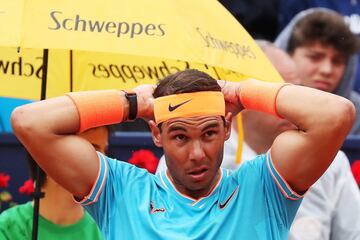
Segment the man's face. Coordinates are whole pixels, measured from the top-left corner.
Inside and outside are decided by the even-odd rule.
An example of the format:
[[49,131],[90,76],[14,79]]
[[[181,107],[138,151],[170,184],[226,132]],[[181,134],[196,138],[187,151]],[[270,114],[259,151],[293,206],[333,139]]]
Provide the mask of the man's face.
[[305,45],[306,46],[297,47],[292,55],[293,59],[296,63],[298,72],[300,79],[302,85],[322,90],[328,92],[333,92],[339,84],[343,76],[345,68],[346,60],[345,56],[343,55],[333,47],[328,45],[324,45],[318,42],[314,42],[316,43]]
[[205,116],[203,117],[179,118],[167,121],[161,126],[162,130],[161,137],[161,144],[163,147],[169,173],[178,190],[184,193],[194,197],[206,195],[215,184],[219,176],[219,168],[222,162],[223,154],[224,141],[227,140],[230,134],[230,122],[227,122],[225,128],[223,119],[219,116]]

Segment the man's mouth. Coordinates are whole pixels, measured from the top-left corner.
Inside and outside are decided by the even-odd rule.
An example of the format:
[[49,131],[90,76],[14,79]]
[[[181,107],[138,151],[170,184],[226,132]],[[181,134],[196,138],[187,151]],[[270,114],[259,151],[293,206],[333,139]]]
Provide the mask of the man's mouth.
[[195,168],[188,172],[188,173],[193,181],[198,182],[203,181],[205,177],[207,172],[208,172],[208,168],[206,166],[202,166],[202,167]]

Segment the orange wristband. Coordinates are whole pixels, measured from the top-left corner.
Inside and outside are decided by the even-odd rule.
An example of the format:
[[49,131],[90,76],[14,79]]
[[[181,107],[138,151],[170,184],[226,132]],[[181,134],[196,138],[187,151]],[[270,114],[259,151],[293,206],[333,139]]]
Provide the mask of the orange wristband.
[[121,122],[123,119],[124,112],[122,99],[119,91],[115,90],[101,90],[99,91],[93,91],[75,92],[67,93],[66,95],[71,98],[75,105],[78,111],[80,120],[80,127],[79,131],[80,133],[88,129],[105,125],[108,125]]
[[277,112],[276,105],[276,100],[278,93],[282,87],[291,84],[281,83],[272,83],[255,80],[251,80],[253,81],[248,81],[243,84],[240,91],[240,100],[245,109],[255,110],[271,114],[276,116],[282,118]]

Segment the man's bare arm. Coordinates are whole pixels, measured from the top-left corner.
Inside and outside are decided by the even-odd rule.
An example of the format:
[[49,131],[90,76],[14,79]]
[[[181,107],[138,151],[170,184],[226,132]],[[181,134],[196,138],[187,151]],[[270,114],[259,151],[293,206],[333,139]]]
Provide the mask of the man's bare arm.
[[[291,186],[295,190],[299,192],[306,191],[326,170],[331,163],[351,128],[355,118],[355,109],[352,103],[348,100],[339,96],[314,89],[300,86],[291,85],[282,87],[277,96],[276,103],[277,113],[297,126],[297,130],[293,130],[285,131],[276,138],[271,149],[271,155],[275,166],[279,172]],[[243,109],[239,96],[244,82],[237,83],[221,81],[219,79],[219,83],[225,96],[227,111],[231,111],[235,115]]]
[[297,126],[298,130],[293,130],[285,131],[276,138],[271,149],[271,155],[275,166],[280,173],[284,177],[295,191],[302,192],[308,189],[326,170],[333,160],[350,130],[355,118],[355,109],[352,103],[345,98],[318,90],[310,88],[292,85],[283,87],[279,92],[277,99],[277,110],[279,114]]
[[[95,150],[91,144],[77,135],[79,128],[79,116],[78,111],[74,103],[69,97],[63,96],[18,107],[13,113],[11,119],[14,133],[30,153],[43,170],[56,181],[70,192],[79,197],[84,197],[89,193],[98,173],[98,158]],[[144,85],[133,90],[138,93],[138,117],[148,118],[152,118],[152,99],[153,85]],[[119,100],[123,102],[125,119],[128,114],[128,104],[122,91],[118,91],[119,95]]]

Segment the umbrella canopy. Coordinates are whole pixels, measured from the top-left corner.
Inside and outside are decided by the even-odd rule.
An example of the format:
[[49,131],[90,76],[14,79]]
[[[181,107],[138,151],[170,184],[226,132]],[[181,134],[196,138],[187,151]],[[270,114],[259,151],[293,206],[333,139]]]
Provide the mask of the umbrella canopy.
[[[19,51],[15,48],[0,48],[0,96],[35,100],[40,100],[41,95],[43,71],[44,71],[43,60],[43,50],[39,49],[22,49]],[[51,97],[58,96],[70,91],[70,81],[69,76],[70,72],[69,57],[69,51],[61,50],[57,50],[50,53],[50,57],[55,57],[53,61],[48,64],[48,75],[52,76],[48,78],[47,91],[47,97]]]
[[[62,95],[67,92],[102,89],[130,89],[140,84],[153,83],[171,73],[189,68],[194,68],[206,72],[217,79],[226,79],[236,81],[243,79],[244,75],[228,70],[203,64],[194,63],[182,60],[169,60],[151,57],[143,57],[131,55],[78,51],[61,50],[57,49],[49,51],[47,70],[46,98]],[[44,70],[43,61],[43,51],[40,49],[21,49],[0,47],[0,96],[23,98],[35,100],[39,100],[41,95],[42,79]]]
[[0,0],[0,19],[3,24],[0,25],[0,46],[9,46],[27,48],[70,49],[88,51],[119,53],[124,55],[153,57],[160,59],[169,59],[209,65],[235,71],[245,76],[262,80],[281,81],[281,78],[249,35],[242,27],[221,4],[214,0],[184,0],[180,1],[156,0],[151,1],[145,0],[130,1],[120,0],[105,0],[101,1],[89,0],[72,1],[68,0],[57,1],[37,0],[15,0],[11,1]]

